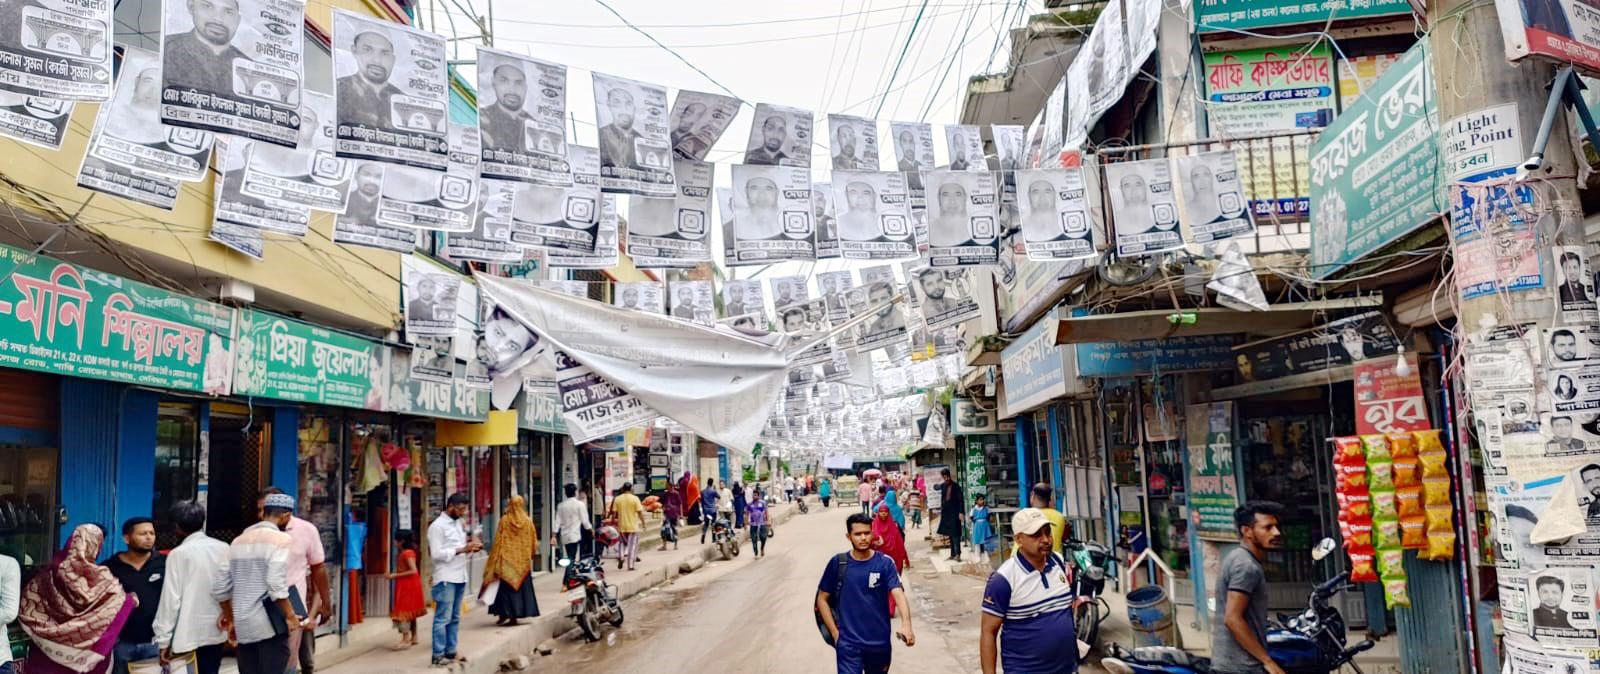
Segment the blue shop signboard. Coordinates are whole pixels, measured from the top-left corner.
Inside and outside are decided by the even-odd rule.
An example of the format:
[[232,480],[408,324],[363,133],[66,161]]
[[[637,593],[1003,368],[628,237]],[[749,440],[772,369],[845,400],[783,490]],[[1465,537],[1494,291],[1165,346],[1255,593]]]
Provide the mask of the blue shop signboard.
[[1122,342],[1082,343],[1076,345],[1076,360],[1079,376],[1112,378],[1181,372],[1229,369],[1234,366],[1236,335],[1183,336]]
[[1004,394],[1001,416],[1006,418],[1031,409],[1081,388],[1077,380],[1077,372],[1071,357],[1073,345],[1055,345],[1057,321],[1056,313],[1052,312],[1032,326],[1018,339],[1003,349],[1001,355]]

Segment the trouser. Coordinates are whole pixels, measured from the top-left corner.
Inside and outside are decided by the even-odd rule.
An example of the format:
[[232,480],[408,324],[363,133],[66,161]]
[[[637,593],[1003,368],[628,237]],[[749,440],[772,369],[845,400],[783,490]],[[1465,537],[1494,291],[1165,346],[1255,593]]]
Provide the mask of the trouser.
[[298,652],[298,673],[303,674],[314,674],[315,666],[314,660],[315,646],[315,635],[314,630],[301,631]]
[[920,510],[914,510],[911,512],[912,528],[920,528],[922,519],[922,514]]
[[579,549],[581,545],[581,541],[577,542],[563,544],[563,551],[566,558],[575,562],[578,558]]
[[793,501],[795,496],[795,490],[791,489],[786,489],[785,491],[786,501]]
[[737,528],[743,528],[745,525],[745,509],[737,509],[735,512],[735,519],[734,526]]
[[951,558],[959,560],[961,556],[961,549],[963,537],[963,531],[959,529],[949,536],[950,542]]
[[632,532],[630,533],[621,533],[621,553],[623,562],[627,569],[631,570],[635,568],[639,536],[639,532]]
[[876,647],[864,647],[844,644],[840,644],[835,647],[837,670],[838,674],[880,674],[889,672],[893,650],[888,646]]
[[128,663],[155,658],[159,656],[159,649],[155,643],[133,643],[120,641],[115,644],[113,651],[113,666],[111,670],[113,674],[128,674]]
[[762,555],[766,545],[767,539],[766,526],[753,524],[750,527],[750,536],[753,554],[758,556]]
[[457,656],[457,648],[461,604],[466,588],[466,583],[439,582],[432,585],[432,596],[436,603],[434,619],[432,625],[432,656],[436,658]]
[[706,541],[707,535],[713,527],[713,524],[715,520],[715,515],[711,513],[704,513],[701,528],[701,537],[700,541],[703,545]]
[[830,507],[830,496],[821,496],[820,499],[824,508]]
[[197,674],[218,674],[224,655],[224,644],[213,644],[215,645],[202,646],[195,649],[196,666]]
[[287,670],[289,658],[288,635],[284,634],[262,641],[246,644],[239,644],[237,651],[237,665],[240,674],[281,674]]

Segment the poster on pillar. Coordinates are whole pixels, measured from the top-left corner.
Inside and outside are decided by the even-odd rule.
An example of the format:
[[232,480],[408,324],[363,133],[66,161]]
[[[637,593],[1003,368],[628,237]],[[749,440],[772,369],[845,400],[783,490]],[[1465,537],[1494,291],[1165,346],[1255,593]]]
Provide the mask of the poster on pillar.
[[1600,625],[1596,618],[1596,604],[1593,568],[1549,568],[1529,574],[1527,597],[1537,604],[1529,610],[1531,636],[1544,647],[1593,648],[1600,640]]
[[1441,158],[1446,180],[1452,187],[1449,193],[1457,266],[1456,289],[1464,300],[1505,291],[1531,290],[1545,286],[1534,223],[1526,214],[1537,213],[1532,187],[1521,186],[1510,192],[1500,183],[1512,177],[1526,156],[1516,102],[1482,108],[1447,120],[1441,132]]
[[1189,452],[1189,502],[1192,521],[1197,537],[1204,540],[1237,541],[1237,528],[1233,526],[1233,512],[1239,502],[1239,489],[1234,464],[1233,425],[1233,403],[1229,401],[1188,406],[1185,417],[1186,446]]
[[1591,4],[1574,0],[1494,0],[1508,60],[1515,61],[1534,56],[1562,65],[1571,64],[1591,74],[1600,71],[1600,25],[1600,15]]

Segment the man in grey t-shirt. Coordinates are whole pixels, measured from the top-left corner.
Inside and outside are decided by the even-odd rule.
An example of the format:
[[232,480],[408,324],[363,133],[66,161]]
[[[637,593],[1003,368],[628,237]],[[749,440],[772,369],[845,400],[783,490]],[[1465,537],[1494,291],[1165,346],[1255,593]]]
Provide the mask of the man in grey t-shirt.
[[1213,616],[1212,643],[1212,670],[1221,674],[1284,674],[1283,669],[1270,658],[1265,646],[1268,605],[1268,590],[1262,562],[1267,551],[1282,548],[1278,519],[1283,507],[1271,502],[1251,501],[1235,510],[1234,519],[1242,544],[1223,558],[1215,586],[1214,596],[1219,605]]

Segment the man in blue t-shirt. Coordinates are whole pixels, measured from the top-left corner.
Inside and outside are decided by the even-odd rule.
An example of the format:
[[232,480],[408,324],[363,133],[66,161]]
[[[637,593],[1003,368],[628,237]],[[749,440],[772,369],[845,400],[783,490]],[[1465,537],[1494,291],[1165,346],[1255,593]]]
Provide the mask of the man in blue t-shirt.
[[816,605],[824,623],[834,637],[838,674],[878,674],[888,672],[891,661],[891,646],[889,600],[893,600],[901,622],[894,632],[908,647],[915,644],[910,608],[895,563],[887,556],[872,550],[872,522],[865,514],[855,513],[847,519],[847,537],[851,544],[851,552],[831,558],[819,583]]

